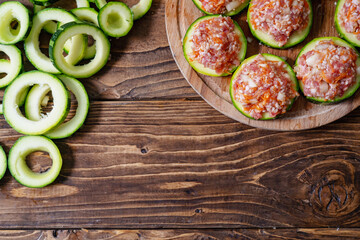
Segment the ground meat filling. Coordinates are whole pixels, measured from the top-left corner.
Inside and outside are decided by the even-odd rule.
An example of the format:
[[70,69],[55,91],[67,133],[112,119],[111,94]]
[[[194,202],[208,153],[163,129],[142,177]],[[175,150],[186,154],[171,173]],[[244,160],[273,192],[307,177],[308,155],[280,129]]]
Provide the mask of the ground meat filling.
[[214,14],[223,14],[234,10],[246,1],[247,0],[198,0],[200,1],[202,5],[202,9],[207,12]]
[[341,25],[345,30],[345,31],[349,33],[356,34],[357,39],[360,40],[360,0],[346,0],[344,4],[339,13],[338,19],[339,19]]
[[196,61],[208,68],[215,70],[217,74],[226,73],[230,73],[232,69],[240,64],[239,55],[242,45],[238,35],[235,33],[235,25],[230,17],[220,17],[212,18],[202,21],[196,26],[193,34],[190,40],[192,43],[192,52],[189,57],[190,61]]
[[264,113],[268,113],[271,118],[275,117],[286,112],[286,109],[290,106],[292,99],[299,95],[295,88],[295,84],[293,83],[287,70],[287,65],[283,62],[266,60],[260,53],[250,62],[244,66],[242,68],[234,81],[233,87],[234,99],[242,105],[244,112],[248,114],[255,119],[259,119],[262,118]]
[[269,34],[273,37],[275,41],[279,43],[279,46],[284,46],[288,41],[292,33],[298,30],[305,29],[309,23],[310,7],[306,0],[252,0],[250,9],[249,10],[251,14],[251,24],[255,30],[260,30]]
[[356,63],[358,56],[353,48],[336,45],[332,40],[327,40],[325,41],[320,41],[315,47],[315,49],[301,55],[295,68],[297,74],[297,78],[302,82],[304,95],[309,97],[322,98],[327,101],[329,100],[333,100],[337,97],[342,97],[347,90],[355,84],[356,80],[357,68]]

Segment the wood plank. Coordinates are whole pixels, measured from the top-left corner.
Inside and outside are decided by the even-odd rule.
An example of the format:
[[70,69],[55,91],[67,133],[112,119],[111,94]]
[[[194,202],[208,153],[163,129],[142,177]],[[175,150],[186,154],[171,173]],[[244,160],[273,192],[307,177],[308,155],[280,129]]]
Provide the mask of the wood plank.
[[79,230],[26,230],[0,231],[0,235],[1,239],[6,240],[8,239],[15,240],[67,240],[95,239],[100,240],[110,239],[129,240],[196,240],[200,239],[215,240],[223,240],[242,239],[246,240],[255,239],[280,239],[284,240],[289,239],[324,239],[328,240],[335,239],[360,239],[360,228],[336,229],[310,228],[308,229],[245,229],[223,230],[192,230],[187,229],[173,230],[89,230],[85,229]]
[[[119,39],[111,39],[111,59],[104,68],[99,73],[88,79],[82,80],[92,100],[139,99],[180,99],[185,98],[196,99],[200,98],[193,90],[184,79],[174,61],[167,41],[165,27],[164,16],[165,0],[154,0],[149,13],[139,20],[134,23],[134,27],[127,36]],[[73,8],[75,0],[61,0],[59,6],[65,6],[69,5]],[[30,63],[26,59],[25,66],[26,70],[34,69]],[[45,36],[41,46],[47,48],[45,39],[50,39]],[[28,0],[19,1],[30,7],[31,5]],[[125,0],[126,3],[133,4],[137,0]],[[21,49],[23,44],[18,44]],[[0,0],[1,4],[5,0]]]
[[[0,183],[0,229],[39,228],[53,229],[62,228],[177,228],[183,228],[316,227],[360,227],[359,208],[360,172],[360,109],[326,127],[300,132],[280,132],[260,130],[237,123],[214,110],[202,101],[158,101],[130,102],[92,102],[90,114],[83,128],[70,139],[56,141],[64,158],[64,165],[57,183],[42,189],[29,189],[18,184],[8,173]],[[5,146],[7,152],[19,135],[0,118],[0,143]]]

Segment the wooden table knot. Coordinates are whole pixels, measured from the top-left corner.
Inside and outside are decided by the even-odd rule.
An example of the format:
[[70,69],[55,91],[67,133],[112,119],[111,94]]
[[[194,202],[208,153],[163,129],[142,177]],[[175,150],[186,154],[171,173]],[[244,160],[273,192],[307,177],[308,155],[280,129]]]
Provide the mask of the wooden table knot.
[[318,163],[317,163],[304,170],[298,175],[298,179],[303,182],[308,184],[310,187],[310,202],[315,212],[325,217],[337,217],[346,215],[357,209],[360,203],[359,198],[359,186],[355,187],[355,167],[350,162],[343,160],[328,160]]

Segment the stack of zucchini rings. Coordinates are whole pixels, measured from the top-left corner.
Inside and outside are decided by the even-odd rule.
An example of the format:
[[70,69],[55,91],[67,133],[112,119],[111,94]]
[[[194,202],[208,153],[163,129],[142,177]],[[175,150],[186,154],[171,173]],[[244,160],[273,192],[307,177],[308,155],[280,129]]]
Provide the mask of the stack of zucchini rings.
[[[9,125],[18,132],[25,135],[17,140],[11,149],[7,158],[4,150],[0,146],[0,180],[4,175],[7,168],[15,179],[24,186],[36,188],[47,186],[53,182],[59,174],[62,166],[62,158],[59,150],[51,139],[60,139],[70,137],[84,124],[89,108],[89,98],[84,86],[78,79],[90,78],[102,69],[110,58],[110,45],[109,37],[119,38],[127,35],[133,26],[133,21],[142,17],[151,7],[152,0],[142,0],[131,8],[121,2],[116,2],[76,0],[77,8],[68,11],[55,6],[57,0],[32,0],[34,14],[26,7],[18,1],[6,1],[0,5],[0,51],[7,56],[0,59],[0,88],[6,88],[0,110]],[[50,169],[42,173],[33,172],[26,164],[26,157],[34,151],[42,151],[47,152],[52,160],[52,165]],[[40,35],[43,29],[51,35],[48,56],[40,50]],[[36,69],[25,73],[22,61],[22,53],[16,45],[24,41],[24,51],[27,58]],[[71,103],[71,96],[70,91],[77,101],[76,114],[71,119],[69,115]],[[91,4],[99,8],[99,12],[92,8]],[[45,112],[43,108],[51,106],[50,110]]]

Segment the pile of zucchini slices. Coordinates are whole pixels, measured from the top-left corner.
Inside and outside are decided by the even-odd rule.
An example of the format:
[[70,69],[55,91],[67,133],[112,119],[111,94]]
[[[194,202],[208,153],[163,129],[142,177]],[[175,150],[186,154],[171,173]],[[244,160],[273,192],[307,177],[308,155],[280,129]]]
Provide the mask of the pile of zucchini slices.
[[[206,15],[195,20],[190,26],[184,37],[183,44],[184,56],[192,68],[199,73],[210,76],[223,76],[232,75],[229,92],[234,106],[246,117],[257,120],[270,120],[281,116],[290,109],[300,92],[308,100],[314,103],[322,104],[337,103],[350,97],[356,92],[360,85],[360,56],[355,47],[360,47],[360,27],[357,23],[360,19],[360,1],[344,0],[338,0],[335,16],[335,26],[341,38],[333,37],[316,38],[305,45],[297,57],[294,68],[287,64],[285,60],[277,56],[264,53],[251,56],[244,60],[246,53],[247,38],[235,20],[231,24],[230,17],[238,13],[248,5],[247,20],[251,34],[263,44],[271,48],[286,49],[303,42],[310,32],[313,20],[313,12],[310,0],[221,0],[193,0],[194,4]],[[216,25],[213,19],[226,19]],[[217,32],[226,32],[226,34],[217,34]]]
[[[17,140],[9,152],[8,158],[0,146],[0,180],[4,175],[7,168],[15,179],[24,186],[36,188],[47,186],[55,180],[61,171],[62,159],[59,149],[51,139],[60,139],[70,137],[82,126],[87,116],[89,108],[89,98],[84,86],[78,79],[89,78],[101,70],[110,58],[110,45],[109,37],[122,37],[128,34],[133,26],[133,21],[142,17],[151,7],[151,0],[142,0],[137,4],[130,8],[122,2],[116,2],[76,0],[77,8],[68,11],[54,6],[57,0],[32,0],[34,14],[26,7],[18,1],[6,1],[0,5],[0,53],[4,56],[0,60],[0,87],[5,89],[3,100],[0,109],[7,123],[18,132],[25,135]],[[42,173],[33,172],[26,164],[26,157],[34,151],[42,151],[47,152],[52,160],[52,165],[50,169]],[[48,56],[40,50],[40,35],[43,30],[51,35]],[[24,41],[24,54],[36,69],[25,73],[22,61],[22,53],[16,45]],[[71,92],[77,102],[76,114],[72,117],[68,116],[71,104]],[[98,6],[99,12],[90,6]]]

